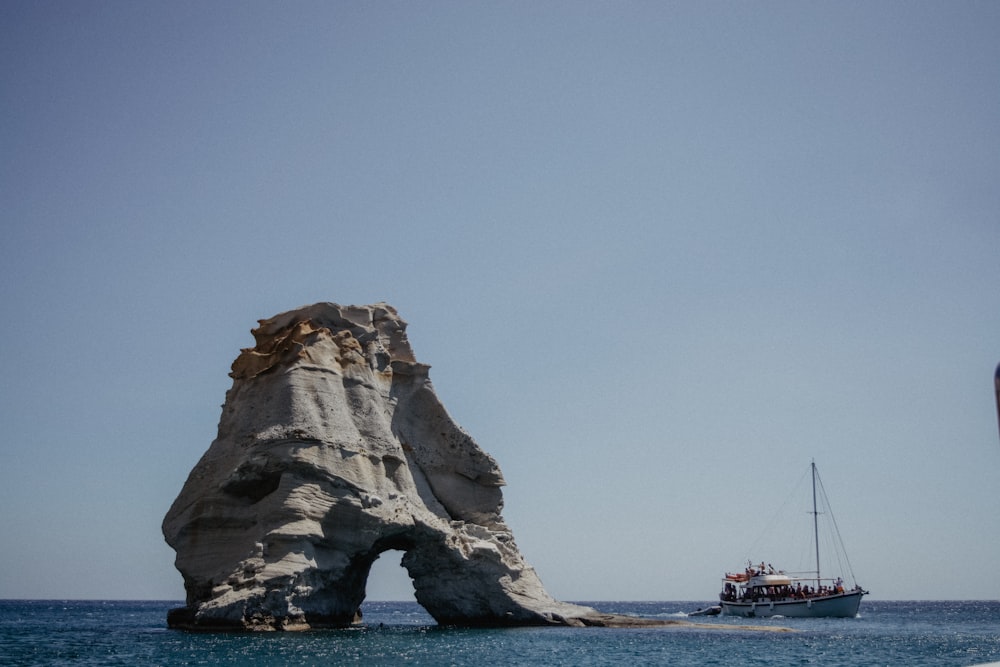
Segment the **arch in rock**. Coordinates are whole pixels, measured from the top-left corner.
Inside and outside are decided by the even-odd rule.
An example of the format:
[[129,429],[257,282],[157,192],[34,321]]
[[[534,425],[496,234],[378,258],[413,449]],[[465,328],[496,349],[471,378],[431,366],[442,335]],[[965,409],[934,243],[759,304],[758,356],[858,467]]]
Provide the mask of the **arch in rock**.
[[347,626],[357,618],[373,561],[387,549],[404,551],[402,562],[413,582],[415,599],[440,623],[463,625],[567,624],[567,617],[586,615],[594,610],[554,601],[521,555],[501,515],[503,478],[498,465],[449,415],[433,391],[427,366],[416,361],[405,335],[405,324],[388,304],[357,307],[325,303],[310,306],[263,320],[253,332],[257,345],[242,351],[232,367],[233,386],[227,393],[216,438],[191,473],[163,521],[163,535],[177,553],[175,563],[185,580],[186,607],[171,612],[167,622],[173,627],[200,629],[298,629]]

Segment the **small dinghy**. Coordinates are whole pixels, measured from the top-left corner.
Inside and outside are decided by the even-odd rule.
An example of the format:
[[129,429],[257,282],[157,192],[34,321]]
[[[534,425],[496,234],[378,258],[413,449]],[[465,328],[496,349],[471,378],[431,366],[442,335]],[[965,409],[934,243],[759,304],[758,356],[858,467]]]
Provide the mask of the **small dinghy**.
[[722,612],[722,607],[718,605],[714,605],[716,606],[711,606],[704,609],[700,608],[694,611],[687,614],[687,616],[691,617],[696,616],[711,616],[718,615]]

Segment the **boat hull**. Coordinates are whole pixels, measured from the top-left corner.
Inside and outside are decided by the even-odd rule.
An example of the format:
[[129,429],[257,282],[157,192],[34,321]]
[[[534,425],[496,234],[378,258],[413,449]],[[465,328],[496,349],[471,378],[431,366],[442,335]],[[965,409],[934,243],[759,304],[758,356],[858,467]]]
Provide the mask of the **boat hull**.
[[832,617],[853,617],[857,615],[864,592],[860,590],[818,598],[773,601],[763,600],[755,602],[743,601],[721,601],[722,614],[745,617],[769,617],[774,616],[811,618]]

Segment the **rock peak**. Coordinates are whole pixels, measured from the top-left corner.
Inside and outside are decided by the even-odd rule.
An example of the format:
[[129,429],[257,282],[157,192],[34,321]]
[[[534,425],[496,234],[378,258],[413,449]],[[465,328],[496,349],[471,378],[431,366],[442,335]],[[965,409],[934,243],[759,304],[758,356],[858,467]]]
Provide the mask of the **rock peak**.
[[371,565],[381,552],[394,548],[405,552],[402,562],[412,580],[416,599],[439,623],[465,625],[603,625],[607,619],[590,608],[554,601],[519,551],[501,514],[503,477],[497,463],[448,415],[429,382],[428,366],[417,362],[406,335],[406,324],[388,303],[352,307],[320,302],[262,320],[253,332],[255,347],[243,349],[232,365],[233,386],[227,393],[216,439],[197,463],[163,521],[163,535],[177,554],[175,564],[185,580],[186,606],[172,611],[167,621],[172,627],[198,629],[283,630],[346,626],[357,619]]
[[407,324],[398,315],[395,309],[384,303],[367,306],[341,306],[327,301],[280,314],[268,319],[258,321],[258,327],[251,332],[256,342],[255,347],[243,349],[233,364],[230,376],[236,379],[245,379],[266,371],[275,366],[286,365],[302,354],[308,354],[308,348],[315,344],[316,337],[338,333],[343,341],[354,340],[349,344],[361,351],[367,351],[403,362],[416,362],[405,332]]

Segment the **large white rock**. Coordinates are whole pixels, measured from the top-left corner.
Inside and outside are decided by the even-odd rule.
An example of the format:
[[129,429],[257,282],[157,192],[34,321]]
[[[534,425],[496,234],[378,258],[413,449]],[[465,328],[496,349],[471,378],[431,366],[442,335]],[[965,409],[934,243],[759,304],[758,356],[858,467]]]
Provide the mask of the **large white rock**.
[[445,412],[428,378],[428,366],[416,361],[405,334],[406,324],[390,305],[347,306],[323,302],[263,320],[253,332],[257,345],[242,352],[232,365],[233,386],[227,393],[217,437],[195,467],[163,521],[163,535],[176,552],[176,566],[184,577],[188,606],[171,611],[168,621],[173,628],[285,630],[345,626],[355,620],[365,595],[365,584],[373,561],[386,549],[400,549],[418,601],[439,623],[467,625],[607,625],[611,619],[589,608],[554,601],[520,553],[501,515],[503,478],[498,465]]

